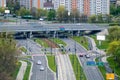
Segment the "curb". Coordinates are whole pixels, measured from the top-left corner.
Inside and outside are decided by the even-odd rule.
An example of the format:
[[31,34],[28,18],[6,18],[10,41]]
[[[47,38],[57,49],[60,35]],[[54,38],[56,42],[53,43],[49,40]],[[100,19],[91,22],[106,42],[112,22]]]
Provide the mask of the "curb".
[[[34,63],[30,61],[31,63],[31,67],[29,76],[29,80],[31,80],[32,72],[33,64]],[[32,55],[32,59],[33,61],[33,57]]]
[[21,66],[17,75],[16,78],[16,80],[23,80],[24,78],[25,73],[27,68],[27,65],[26,66],[25,71],[24,69],[23,77],[20,76],[22,75],[19,75],[21,78],[22,79],[17,79],[18,77],[18,75],[20,71],[21,67],[22,69],[22,64],[24,68],[25,67],[22,62],[25,62],[26,64],[28,63],[26,62],[21,60],[18,62],[21,62]]

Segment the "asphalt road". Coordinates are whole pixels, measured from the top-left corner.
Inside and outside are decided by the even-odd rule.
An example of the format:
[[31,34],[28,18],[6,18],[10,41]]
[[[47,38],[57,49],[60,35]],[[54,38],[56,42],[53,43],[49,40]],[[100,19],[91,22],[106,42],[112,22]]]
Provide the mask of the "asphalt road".
[[82,31],[87,30],[92,30],[90,31],[94,30],[92,31],[97,30],[103,30],[108,28],[108,26],[106,25],[102,25],[102,26],[94,24],[78,24],[80,25],[76,24],[47,24],[41,25],[41,23],[37,22],[29,22],[22,24],[8,23],[4,23],[0,25],[0,32],[19,32],[34,31],[60,31],[63,26],[64,29],[62,30],[67,31],[73,31],[84,30]]
[[[104,80],[103,77],[100,72],[96,66],[90,66],[86,65],[86,62],[89,61],[93,60],[95,56],[94,56],[88,59],[84,57],[86,56],[82,57],[79,57],[79,61],[80,60],[84,71],[87,78],[87,80]],[[88,54],[87,50],[86,50],[82,47],[80,46],[82,45],[80,45],[76,42],[71,39],[61,39],[66,43],[67,43],[66,49],[67,51],[70,47],[70,50],[74,52],[75,54],[75,45],[76,47],[76,54],[80,55],[78,54],[82,53],[85,54],[83,55]],[[68,53],[70,53],[69,51]],[[92,56],[92,55],[91,54],[91,56]]]
[[[19,46],[24,46],[28,49],[28,53],[29,51],[31,55],[34,55],[33,60],[33,66],[32,71],[31,80],[55,80],[54,77],[55,79],[54,73],[50,70],[49,69],[47,65],[46,57],[44,56],[36,55],[39,54],[43,54],[43,52],[41,50],[41,46],[40,46],[33,41],[28,39],[29,40],[19,40],[18,43]],[[41,60],[43,67],[44,65],[45,70],[44,71],[40,71],[40,65],[38,65],[36,64],[38,60]]]
[[[51,72],[47,66],[45,57],[43,56],[37,56],[33,57],[33,62],[34,60],[33,64],[32,73],[31,80],[56,80],[54,78],[54,74]],[[40,67],[41,65],[46,69],[44,71],[40,71]],[[42,63],[43,64],[39,65],[36,64],[39,59]]]

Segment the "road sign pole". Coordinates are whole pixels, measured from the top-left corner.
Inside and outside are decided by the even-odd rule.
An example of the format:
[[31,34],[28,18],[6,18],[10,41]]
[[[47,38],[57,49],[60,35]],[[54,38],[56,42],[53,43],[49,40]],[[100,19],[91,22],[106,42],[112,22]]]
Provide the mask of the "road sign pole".
[[99,46],[101,46],[101,41],[99,39]]
[[74,63],[74,54],[71,55],[73,55],[72,60],[73,65]]

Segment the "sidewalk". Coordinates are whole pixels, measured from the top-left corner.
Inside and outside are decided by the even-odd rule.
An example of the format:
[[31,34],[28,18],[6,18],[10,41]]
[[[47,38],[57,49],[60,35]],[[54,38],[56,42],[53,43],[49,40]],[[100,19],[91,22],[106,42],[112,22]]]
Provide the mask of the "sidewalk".
[[23,80],[25,72],[27,67],[27,63],[23,61],[20,61],[22,65],[21,66],[18,73],[16,80]]
[[[107,54],[102,50],[101,50],[96,47],[96,44],[93,38],[86,36],[85,37],[89,39],[90,42],[88,43],[92,45],[92,51],[94,51],[100,54],[105,55]],[[110,67],[107,61],[107,57],[109,56],[105,56],[100,59],[103,63],[104,61],[104,65],[106,69],[107,74],[108,73],[112,73],[113,71]],[[115,80],[119,80],[117,78],[117,76],[120,77],[117,75],[115,73]]]
[[84,37],[88,38],[89,44],[91,44],[91,50],[94,52],[101,53],[99,54],[105,55],[106,53],[102,50],[98,49],[96,46],[96,44],[93,38],[86,36]]

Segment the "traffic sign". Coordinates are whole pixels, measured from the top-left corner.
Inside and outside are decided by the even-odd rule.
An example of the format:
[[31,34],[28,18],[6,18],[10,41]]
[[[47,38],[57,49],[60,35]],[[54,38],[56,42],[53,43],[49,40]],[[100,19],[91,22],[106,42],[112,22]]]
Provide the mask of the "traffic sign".
[[99,66],[104,66],[104,63],[102,62],[96,62],[96,65]]
[[95,66],[96,65],[95,61],[87,61],[87,65],[91,66]]
[[105,64],[103,62],[99,62],[91,61],[87,61],[86,64],[90,66],[103,66]]
[[107,73],[106,76],[106,80],[114,80],[115,78],[115,77],[114,73]]

